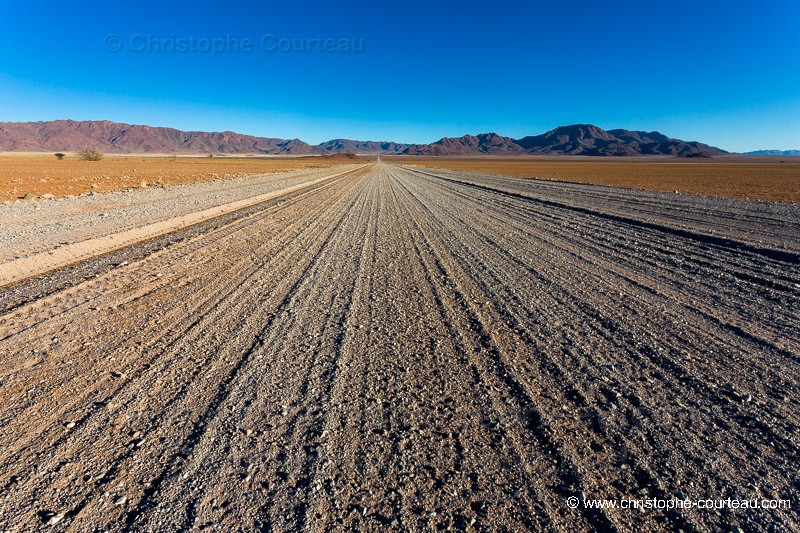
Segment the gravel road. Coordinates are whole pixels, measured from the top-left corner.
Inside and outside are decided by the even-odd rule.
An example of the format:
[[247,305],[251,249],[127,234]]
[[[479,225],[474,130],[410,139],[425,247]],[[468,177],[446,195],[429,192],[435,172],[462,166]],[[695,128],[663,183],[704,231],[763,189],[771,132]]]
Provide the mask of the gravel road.
[[[737,526],[742,531],[799,530],[800,482],[800,208],[790,205],[740,201],[402,167],[379,162],[276,199],[65,269],[0,290],[0,529],[94,531],[297,530],[716,531]],[[675,499],[791,499],[792,509],[589,509],[590,499]]]
[[[320,169],[252,175],[234,179],[166,187],[153,187],[67,198],[56,198],[45,201],[27,202],[0,202],[0,264],[37,252],[45,251],[77,241],[103,236],[189,213],[233,202],[312,180],[330,174],[333,169]],[[357,167],[357,165],[342,165],[334,168],[339,171]]]

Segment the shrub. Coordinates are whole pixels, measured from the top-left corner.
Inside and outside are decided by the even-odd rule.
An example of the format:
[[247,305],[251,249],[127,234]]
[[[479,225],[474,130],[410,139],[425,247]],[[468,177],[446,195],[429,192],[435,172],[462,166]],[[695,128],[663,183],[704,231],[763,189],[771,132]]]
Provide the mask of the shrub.
[[102,160],[103,154],[92,146],[87,146],[75,152],[79,160],[88,161],[97,161]]
[[65,156],[65,154],[60,152],[54,154],[55,156],[58,160],[62,160]]

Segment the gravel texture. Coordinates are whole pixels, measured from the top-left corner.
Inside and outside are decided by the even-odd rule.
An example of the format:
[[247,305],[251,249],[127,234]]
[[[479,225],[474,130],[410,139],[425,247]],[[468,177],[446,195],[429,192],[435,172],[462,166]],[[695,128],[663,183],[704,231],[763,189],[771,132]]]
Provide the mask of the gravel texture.
[[[707,531],[798,530],[800,327],[800,240],[798,207],[486,176],[460,172],[416,170],[379,163],[186,231],[165,242],[143,244],[124,251],[131,259],[93,271],[68,269],[7,289],[0,321],[0,528],[9,529],[180,531],[194,528],[224,531],[412,530]],[[637,510],[571,508],[568,498],[673,498],[779,498],[793,501],[791,510]]]
[[201,210],[229,203],[285,188],[338,171],[356,167],[356,165],[344,165],[329,169],[319,169],[255,175],[227,180],[166,187],[153,187],[108,193],[42,200],[31,202],[0,202],[0,263],[63,245],[114,233]]

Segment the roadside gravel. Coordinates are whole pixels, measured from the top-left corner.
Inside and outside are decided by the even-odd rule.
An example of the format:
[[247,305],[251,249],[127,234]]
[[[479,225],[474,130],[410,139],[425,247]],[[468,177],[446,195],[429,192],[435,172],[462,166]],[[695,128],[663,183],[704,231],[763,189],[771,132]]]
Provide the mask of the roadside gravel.
[[[347,530],[630,531],[780,531],[800,529],[800,436],[800,268],[796,210],[734,201],[707,204],[696,198],[611,188],[512,180],[461,172],[428,171],[378,163],[282,197],[119,252],[125,261],[100,258],[0,291],[0,529],[34,530],[51,523],[55,531],[303,531]],[[772,510],[712,509],[589,509],[569,499],[675,498],[789,499],[793,508]]]
[[64,245],[119,232],[201,210],[241,200],[316,179],[332,173],[357,167],[359,165],[342,165],[337,167],[269,174],[252,175],[228,180],[164,187],[152,187],[107,193],[24,202],[0,202],[0,264],[18,258]]

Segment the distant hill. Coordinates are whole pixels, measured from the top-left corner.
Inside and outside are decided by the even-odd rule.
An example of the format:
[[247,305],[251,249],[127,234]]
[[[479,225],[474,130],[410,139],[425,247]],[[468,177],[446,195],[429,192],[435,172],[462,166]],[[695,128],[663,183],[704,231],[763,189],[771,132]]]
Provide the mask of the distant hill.
[[409,144],[390,142],[362,141],[346,139],[334,139],[322,143],[318,146],[329,152],[364,153],[400,153],[410,146]]
[[486,133],[475,136],[471,135],[455,138],[445,138],[430,144],[417,144],[409,146],[403,153],[409,155],[429,155],[436,156],[482,154],[500,154],[521,153],[525,150],[511,138],[501,136],[495,133]]
[[745,152],[744,155],[761,155],[784,156],[800,156],[800,150],[756,150],[758,151]]
[[522,138],[517,141],[529,153],[566,154],[575,155],[602,156],[661,155],[670,155],[682,157],[708,157],[728,153],[723,150],[701,143],[670,138],[659,132],[632,131],[623,129],[606,130],[590,124],[579,124],[568,126],[558,127],[542,135]]
[[513,139],[492,134],[484,134],[476,136],[467,135],[459,138],[444,138],[428,145],[413,145],[402,153],[410,155],[429,155],[434,156],[480,154],[510,154],[514,153],[601,156],[668,155],[682,157],[710,157],[727,153],[723,150],[701,143],[670,138],[659,132],[630,131],[622,129],[606,130],[590,124],[577,124],[559,127],[540,135],[524,137],[520,139]]
[[[603,156],[664,155],[683,157],[710,157],[728,152],[705,144],[674,139],[658,132],[631,131],[622,129],[605,130],[590,124],[579,124],[559,127],[543,134],[514,139],[491,133],[451,138],[445,137],[433,143],[411,145],[387,141],[383,142],[335,139],[313,146],[301,140],[259,137],[227,131],[221,132],[182,131],[172,128],[125,124],[108,121],[87,121],[58,120],[46,122],[0,123],[0,151],[72,151],[89,145],[108,153],[209,153],[234,154],[326,155],[338,153],[369,154],[378,153],[439,156],[485,154],[489,155],[548,154]],[[777,155],[799,155],[784,152]]]
[[171,128],[124,124],[107,121],[85,121],[57,120],[48,122],[0,123],[0,150],[11,151],[72,151],[88,145],[94,146],[99,150],[111,153],[223,153],[237,154],[250,153],[275,154],[304,154],[322,153],[322,150],[297,139],[262,138],[230,132],[187,132]]
[[0,123],[0,151],[72,151],[90,145],[106,153],[206,153],[239,154],[323,155],[333,153],[377,153],[381,152],[398,153],[409,145],[390,142],[359,141],[339,139],[325,142],[320,145],[311,145],[301,140],[258,137],[231,132],[187,132],[172,128],[125,124],[108,121],[87,121],[58,120],[54,121],[18,123]]

